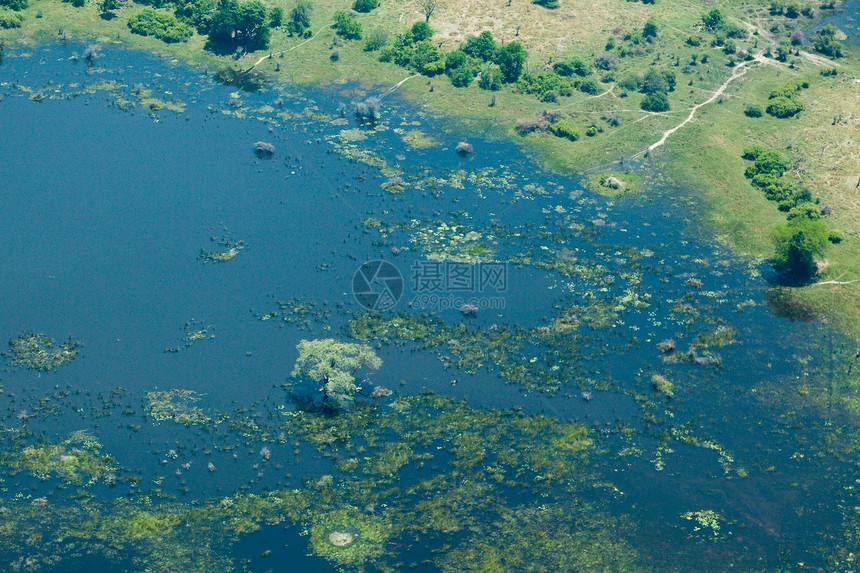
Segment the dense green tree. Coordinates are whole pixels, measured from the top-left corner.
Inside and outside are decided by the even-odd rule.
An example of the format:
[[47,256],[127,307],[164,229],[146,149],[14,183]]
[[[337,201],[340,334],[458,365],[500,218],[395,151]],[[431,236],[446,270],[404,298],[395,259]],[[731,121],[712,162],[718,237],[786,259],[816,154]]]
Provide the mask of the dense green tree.
[[468,57],[463,51],[459,50],[452,50],[446,57],[446,70],[452,70],[464,66],[468,61]]
[[353,10],[360,13],[366,13],[370,12],[379,6],[379,0],[354,0],[352,7]]
[[269,14],[269,26],[272,28],[278,28],[283,24],[284,14],[283,7],[277,6],[272,8]]
[[663,112],[668,111],[670,107],[666,93],[660,92],[655,92],[645,97],[641,103],[640,106],[643,110],[655,112]]
[[707,15],[703,16],[702,21],[707,29],[714,30],[720,27],[724,22],[724,18],[720,10],[715,8],[716,9],[711,10]]
[[251,0],[240,4],[237,0],[220,0],[217,8],[212,18],[208,35],[211,47],[221,49],[226,48],[241,47],[248,51],[263,49],[268,46],[270,30],[268,23],[266,7],[258,0]]
[[[5,29],[20,28],[23,24],[24,19],[22,15],[11,11],[5,8],[0,8],[0,29]],[[3,54],[3,45],[0,41],[0,64],[2,64]]]
[[20,11],[26,9],[28,5],[28,0],[0,0],[0,7],[4,6],[16,11]]
[[490,61],[494,60],[498,46],[493,37],[491,32],[487,31],[483,31],[479,36],[468,36],[460,48],[466,54],[484,61]]
[[786,224],[776,226],[772,231],[775,247],[774,261],[777,268],[797,276],[805,278],[812,277],[817,271],[816,258],[823,255],[827,244],[829,233],[821,222],[804,217],[798,217]]
[[527,56],[526,52],[519,42],[511,42],[506,44],[498,50],[497,61],[505,82],[510,83],[516,82],[522,74],[523,67]]
[[358,370],[364,368],[378,369],[383,362],[369,346],[361,344],[343,343],[333,339],[323,339],[321,340],[302,340],[297,347],[299,355],[291,374],[295,378],[307,378],[316,383],[323,396],[323,408],[334,413],[348,410],[353,403],[356,392],[360,389],[355,382],[355,375]]
[[211,21],[217,7],[217,0],[178,0],[175,16],[183,22],[193,27],[201,34],[207,34],[211,24]]
[[644,38],[652,37],[656,38],[658,34],[658,28],[655,22],[649,19],[644,26],[642,34]]
[[425,22],[418,21],[413,24],[411,31],[414,41],[418,42],[429,39],[433,36],[433,31],[429,24]]

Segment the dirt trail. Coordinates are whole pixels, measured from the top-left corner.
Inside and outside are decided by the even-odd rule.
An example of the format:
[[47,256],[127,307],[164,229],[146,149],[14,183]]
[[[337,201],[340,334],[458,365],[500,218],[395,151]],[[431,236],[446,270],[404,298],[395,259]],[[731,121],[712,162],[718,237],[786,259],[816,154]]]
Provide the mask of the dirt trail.
[[692,107],[687,117],[681,123],[670,129],[665,131],[662,136],[658,141],[632,156],[631,160],[650,153],[650,152],[664,144],[669,137],[692,120],[699,108],[711,103],[720,97],[731,83],[742,76],[750,69],[749,65],[755,63],[769,63],[761,51],[752,60],[746,61],[735,67],[731,76],[712,94],[710,98]]
[[264,61],[273,57],[279,55],[286,53],[298,48],[316,38],[325,28],[325,27],[319,29],[313,36],[298,44],[292,47],[282,51],[275,53],[270,54],[262,57],[255,63],[249,68],[241,73],[239,77],[245,76],[252,71]]

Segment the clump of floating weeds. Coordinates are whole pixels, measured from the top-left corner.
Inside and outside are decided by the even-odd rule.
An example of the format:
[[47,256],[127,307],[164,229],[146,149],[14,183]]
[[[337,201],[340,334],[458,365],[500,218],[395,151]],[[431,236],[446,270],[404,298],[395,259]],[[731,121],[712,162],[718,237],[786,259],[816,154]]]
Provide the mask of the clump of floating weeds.
[[57,345],[54,339],[44,334],[28,333],[9,341],[10,351],[4,355],[11,358],[10,366],[25,366],[31,369],[44,372],[55,371],[61,366],[73,360],[77,355],[81,347],[80,343],[70,339],[65,343]]

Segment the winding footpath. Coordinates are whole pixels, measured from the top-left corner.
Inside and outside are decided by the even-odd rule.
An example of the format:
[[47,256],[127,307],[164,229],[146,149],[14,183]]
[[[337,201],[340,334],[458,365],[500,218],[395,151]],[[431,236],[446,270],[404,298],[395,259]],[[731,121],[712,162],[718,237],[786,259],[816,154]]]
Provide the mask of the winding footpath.
[[692,107],[688,116],[679,124],[672,128],[665,131],[659,140],[645,149],[633,155],[630,159],[635,159],[643,155],[646,155],[658,147],[662,146],[670,136],[683,127],[693,119],[697,111],[702,107],[711,103],[720,97],[731,83],[742,76],[750,69],[749,65],[755,63],[768,63],[768,61],[764,56],[764,51],[760,51],[753,59],[744,62],[735,67],[731,76],[714,92],[710,98]]

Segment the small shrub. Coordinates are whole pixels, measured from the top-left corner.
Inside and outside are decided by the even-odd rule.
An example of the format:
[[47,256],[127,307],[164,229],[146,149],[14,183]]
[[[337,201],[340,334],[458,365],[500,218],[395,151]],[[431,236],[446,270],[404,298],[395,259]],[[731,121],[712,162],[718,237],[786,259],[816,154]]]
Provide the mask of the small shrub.
[[638,91],[642,84],[642,79],[637,73],[633,72],[627,72],[618,82],[619,87],[628,91]]
[[548,9],[555,9],[559,7],[559,0],[532,0],[534,4],[536,4]]
[[381,100],[376,97],[370,97],[354,104],[354,111],[357,118],[362,121],[375,121],[381,116]]
[[580,83],[579,88],[583,93],[594,95],[600,93],[600,87],[594,79],[591,78],[584,80]]
[[330,54],[329,59],[334,62],[339,61],[340,57],[340,51],[337,49],[333,49]]
[[477,85],[482,89],[493,91],[497,91],[501,89],[503,81],[503,77],[501,71],[498,67],[490,65],[485,65],[481,70]]
[[763,116],[764,112],[763,107],[758,104],[750,103],[745,106],[744,113],[747,117],[754,118],[759,118]]
[[614,55],[608,53],[604,53],[595,59],[595,66],[603,70],[613,70],[617,68],[618,60]]
[[590,137],[596,136],[598,132],[598,128],[595,126],[590,126],[586,131],[586,135]]
[[836,36],[838,29],[832,25],[828,24],[817,34],[813,41],[813,46],[816,51],[833,58],[839,58],[844,56],[844,47],[840,42],[836,40]]
[[462,65],[462,66],[452,69],[447,70],[447,73],[452,83],[456,87],[468,87],[474,79],[476,75],[475,69],[470,65]]
[[387,45],[389,37],[387,32],[383,30],[376,30],[371,33],[368,36],[365,43],[364,50],[369,52],[378,50]]
[[562,119],[548,127],[556,137],[565,138],[571,141],[577,141],[580,137],[580,132],[565,120]]
[[465,142],[459,142],[456,147],[455,150],[459,155],[463,156],[467,156],[473,152],[473,145],[469,143]]

